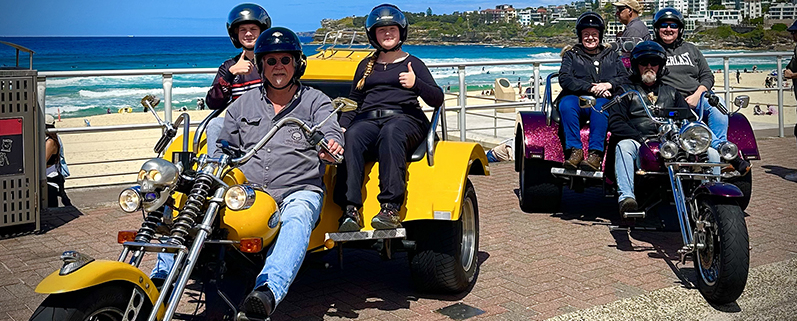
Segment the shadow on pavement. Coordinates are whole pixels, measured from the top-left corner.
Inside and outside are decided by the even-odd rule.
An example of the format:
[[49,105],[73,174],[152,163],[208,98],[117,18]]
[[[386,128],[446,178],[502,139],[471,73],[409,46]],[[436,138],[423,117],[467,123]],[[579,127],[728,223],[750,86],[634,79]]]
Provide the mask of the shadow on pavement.
[[785,176],[794,172],[797,171],[797,169],[793,169],[776,165],[762,165],[761,167],[767,170],[766,171],[765,173],[778,176],[783,179],[786,180]]

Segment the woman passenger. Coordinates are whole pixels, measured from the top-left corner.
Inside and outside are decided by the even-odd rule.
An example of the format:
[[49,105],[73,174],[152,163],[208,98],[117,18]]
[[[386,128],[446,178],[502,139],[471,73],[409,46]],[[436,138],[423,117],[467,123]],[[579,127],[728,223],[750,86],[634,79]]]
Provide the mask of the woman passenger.
[[366,30],[369,41],[376,50],[372,55],[360,62],[356,71],[350,97],[359,104],[357,110],[342,114],[339,125],[344,128],[347,147],[344,152],[344,163],[338,167],[335,201],[344,210],[339,230],[343,232],[360,230],[364,226],[359,211],[363,203],[361,190],[363,185],[365,162],[375,160],[379,162],[380,194],[376,197],[381,204],[381,210],[370,223],[376,229],[391,229],[400,226],[400,209],[405,199],[406,157],[421,143],[430,125],[417,100],[420,96],[427,105],[435,107],[442,105],[444,97],[442,90],[435,82],[429,70],[421,60],[400,49],[407,38],[407,20],[398,7],[390,4],[382,4],[372,9],[366,21]]
[[[602,42],[605,25],[600,15],[594,12],[586,12],[579,17],[576,24],[576,31],[579,43],[564,51],[558,79],[562,89],[558,98],[559,102],[558,106],[565,135],[565,150],[571,155],[563,164],[564,168],[594,171],[601,170],[608,123],[607,113],[587,108],[579,108],[578,96],[589,95],[597,98],[596,109],[600,109],[620,88],[620,86],[628,81],[628,75],[617,53],[609,46],[604,46]],[[590,133],[587,159],[584,158],[580,132],[582,117],[590,120]]]

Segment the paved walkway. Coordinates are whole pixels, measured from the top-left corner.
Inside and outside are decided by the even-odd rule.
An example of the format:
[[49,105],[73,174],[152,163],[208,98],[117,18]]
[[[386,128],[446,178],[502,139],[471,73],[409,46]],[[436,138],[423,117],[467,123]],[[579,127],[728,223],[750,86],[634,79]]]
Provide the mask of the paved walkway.
[[[517,176],[511,163],[491,164],[492,177],[472,177],[478,197],[480,214],[480,273],[474,288],[460,295],[440,296],[415,293],[410,287],[406,255],[400,253],[390,261],[382,261],[374,251],[345,249],[345,270],[338,270],[336,251],[309,256],[286,299],[278,308],[273,320],[305,319],[418,320],[436,320],[449,318],[434,311],[460,302],[485,311],[474,319],[539,320],[555,317],[561,320],[582,319],[688,319],[701,320],[766,319],[779,320],[795,318],[791,313],[797,310],[797,230],[797,213],[793,200],[797,190],[797,183],[786,181],[781,177],[797,168],[797,150],[794,137],[758,139],[764,160],[753,162],[754,192],[747,219],[751,245],[751,277],[744,294],[736,303],[726,306],[710,306],[691,285],[696,277],[690,261],[684,267],[676,262],[681,240],[678,232],[610,232],[607,224],[618,218],[613,200],[604,199],[596,189],[583,194],[565,193],[563,212],[555,215],[529,214],[519,210],[516,194]],[[0,320],[26,320],[45,297],[32,291],[42,278],[60,267],[58,256],[65,250],[78,250],[100,259],[116,259],[121,248],[116,242],[116,230],[135,229],[140,225],[141,215],[125,214],[112,204],[119,189],[72,191],[77,209],[57,209],[44,215],[43,234],[5,235],[0,240]],[[183,301],[181,318],[195,311],[199,303],[193,291]],[[142,269],[149,270],[152,261],[145,261]]]

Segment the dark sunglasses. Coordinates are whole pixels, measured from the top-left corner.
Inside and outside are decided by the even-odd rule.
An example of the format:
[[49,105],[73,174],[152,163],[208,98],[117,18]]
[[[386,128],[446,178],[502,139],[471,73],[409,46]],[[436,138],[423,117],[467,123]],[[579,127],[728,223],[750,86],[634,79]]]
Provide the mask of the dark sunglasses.
[[663,22],[659,24],[659,27],[663,29],[668,27],[672,29],[677,29],[679,28],[679,24],[674,22]]
[[617,13],[624,11],[626,9],[631,9],[631,8],[627,6],[624,6],[620,7],[616,7],[616,12],[619,12]]
[[[283,65],[287,65],[291,63],[292,59],[291,57],[285,56],[280,59],[280,63]],[[267,59],[266,62],[269,66],[273,66],[277,64],[277,59],[272,57]]]
[[638,64],[641,66],[661,66],[662,62],[660,59],[641,59]]

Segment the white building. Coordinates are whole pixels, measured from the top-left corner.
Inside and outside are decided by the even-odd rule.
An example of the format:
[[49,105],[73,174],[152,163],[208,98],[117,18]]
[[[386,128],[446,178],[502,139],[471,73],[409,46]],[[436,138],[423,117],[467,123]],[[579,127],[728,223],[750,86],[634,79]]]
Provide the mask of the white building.
[[789,3],[777,3],[777,4],[770,6],[768,11],[765,16],[765,19],[787,19],[792,20],[797,19],[797,4]]
[[750,19],[755,19],[763,16],[762,10],[763,8],[761,0],[744,0],[742,8],[742,14],[745,18]]
[[723,24],[736,25],[740,24],[743,18],[741,10],[731,9],[727,9],[725,10],[709,10],[709,19],[716,22],[717,21]]

